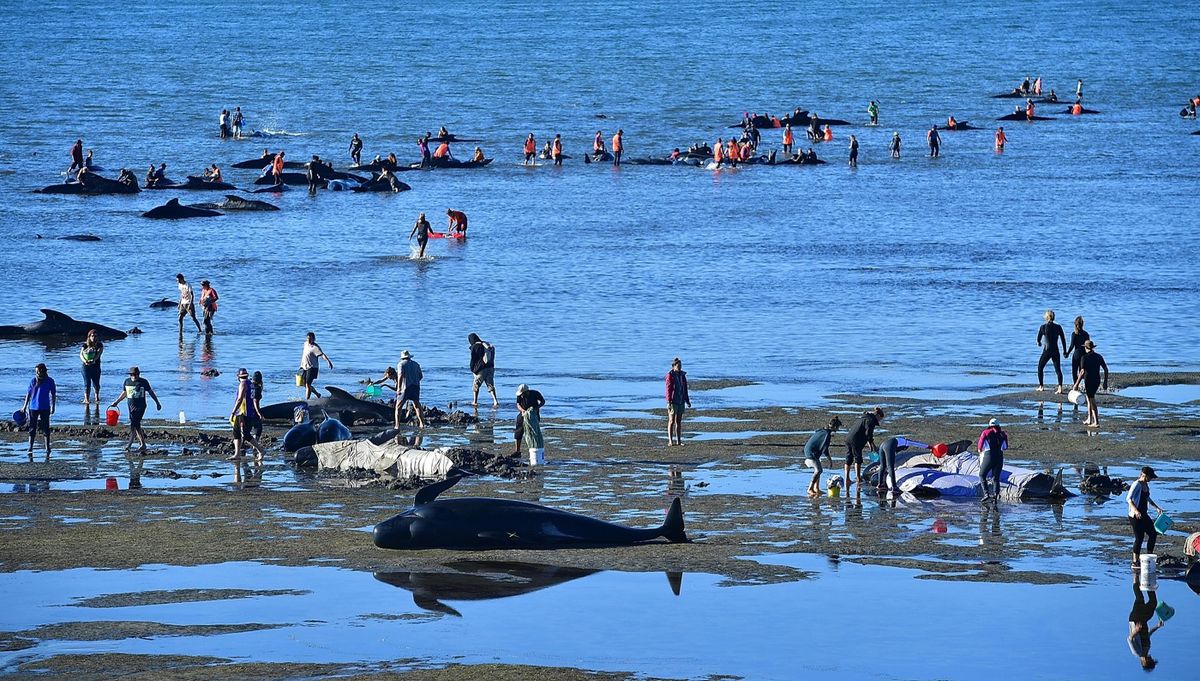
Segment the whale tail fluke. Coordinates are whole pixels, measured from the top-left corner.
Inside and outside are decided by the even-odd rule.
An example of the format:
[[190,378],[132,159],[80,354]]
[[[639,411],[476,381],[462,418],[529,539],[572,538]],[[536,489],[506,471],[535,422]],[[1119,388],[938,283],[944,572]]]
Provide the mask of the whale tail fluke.
[[674,498],[667,514],[666,519],[661,529],[660,534],[672,543],[682,543],[690,541],[685,532],[682,504],[679,497]]

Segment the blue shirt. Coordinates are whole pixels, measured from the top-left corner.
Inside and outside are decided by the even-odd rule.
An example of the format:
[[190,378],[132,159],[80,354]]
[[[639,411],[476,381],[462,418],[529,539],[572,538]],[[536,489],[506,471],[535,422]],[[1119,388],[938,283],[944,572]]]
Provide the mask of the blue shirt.
[[36,378],[32,379],[28,391],[29,401],[29,408],[32,410],[50,410],[53,402],[56,396],[56,386],[54,381],[51,377],[47,377],[39,383]]

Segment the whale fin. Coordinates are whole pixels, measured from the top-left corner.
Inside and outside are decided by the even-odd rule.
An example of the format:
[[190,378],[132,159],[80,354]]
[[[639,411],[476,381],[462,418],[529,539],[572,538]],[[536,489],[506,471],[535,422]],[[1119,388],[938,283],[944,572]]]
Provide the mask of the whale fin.
[[449,489],[459,482],[461,476],[454,476],[442,481],[431,484],[421,488],[416,494],[414,505],[419,506],[432,502],[443,492]]
[[666,571],[665,573],[671,589],[675,596],[679,596],[681,592],[683,573],[678,571]]
[[414,604],[426,611],[441,613],[457,617],[462,617],[461,613],[449,606],[432,597],[419,595],[414,593],[413,598]]
[[353,401],[361,401],[356,397],[343,389],[333,386],[325,386],[325,389],[329,394],[331,398],[338,398]]
[[75,320],[67,314],[59,312],[55,310],[46,308],[39,309],[41,311],[47,320],[66,321],[74,322]]
[[685,532],[683,515],[681,501],[679,497],[675,497],[673,500],[664,523],[660,529],[660,535],[664,537],[673,543],[689,542]]

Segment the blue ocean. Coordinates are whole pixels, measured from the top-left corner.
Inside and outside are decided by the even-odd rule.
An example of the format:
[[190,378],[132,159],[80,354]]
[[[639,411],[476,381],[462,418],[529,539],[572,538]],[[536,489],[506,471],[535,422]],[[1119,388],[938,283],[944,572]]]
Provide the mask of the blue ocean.
[[[1081,314],[1112,370],[1194,370],[1200,237],[1196,228],[1200,127],[1177,112],[1200,88],[1193,41],[1200,23],[1194,3],[1062,2],[842,3],[427,2],[417,3],[143,3],[6,1],[0,137],[0,325],[33,321],[42,307],[143,334],[107,344],[106,394],[129,365],[140,365],[167,405],[201,419],[227,413],[238,366],[265,373],[268,402],[300,396],[292,380],[305,332],[312,330],[335,364],[319,382],[350,387],[411,351],[426,370],[425,400],[436,405],[470,398],[466,335],[472,331],[495,344],[503,399],[521,382],[540,387],[560,415],[656,404],[671,357],[680,356],[692,379],[745,379],[759,388],[714,394],[712,400],[789,405],[837,392],[930,396],[1036,383],[1036,330],[1049,307],[1066,327]],[[106,176],[163,162],[176,180],[217,162],[238,187],[251,187],[256,171],[230,169],[232,163],[282,149],[297,161],[317,153],[344,168],[351,134],[363,137],[365,159],[394,152],[405,162],[418,160],[416,137],[441,126],[478,142],[493,163],[485,169],[403,173],[413,190],[393,195],[292,191],[271,199],[282,211],[156,222],[139,214],[173,197],[191,203],[221,199],[205,191],[92,197],[32,194],[33,189],[61,181],[72,142],[81,137]],[[746,112],[784,114],[797,107],[852,122],[814,150],[829,164],[711,171],[690,167],[583,165],[593,134],[623,130],[627,157],[657,156],[725,136]],[[0,390],[19,397],[37,362],[46,362],[71,402],[82,398],[76,347],[0,340]],[[176,297],[175,273],[211,281],[222,297],[214,336],[207,340],[190,325],[178,337],[174,312],[148,309],[150,301]],[[464,243],[433,241],[425,259],[414,259],[408,234],[420,211],[442,229],[448,207],[470,215],[470,238]],[[1038,106],[1049,121],[997,123],[1016,101],[991,97],[1037,76],[1065,102]],[[569,159],[561,168],[520,166],[522,140],[532,131],[539,145],[561,133]],[[218,139],[218,113],[239,105],[248,129],[268,135],[240,141]],[[951,115],[980,129],[944,133],[941,157],[928,158],[924,131]],[[1079,80],[1092,115],[1063,115]],[[861,141],[859,168],[846,167],[848,135]],[[1002,123],[1010,140],[1002,154],[993,151],[992,132]],[[880,126],[866,126],[868,101],[879,101]],[[900,160],[886,150],[894,131],[904,139]],[[779,131],[764,132],[763,150],[779,148]],[[98,243],[59,240],[75,233],[99,236]]]

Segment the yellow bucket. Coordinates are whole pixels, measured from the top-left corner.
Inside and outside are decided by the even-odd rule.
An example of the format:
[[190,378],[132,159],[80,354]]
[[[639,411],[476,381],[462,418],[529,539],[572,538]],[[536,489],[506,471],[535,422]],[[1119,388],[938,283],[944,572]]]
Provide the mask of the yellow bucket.
[[304,387],[304,375],[302,372],[295,375],[295,382],[297,387]]

